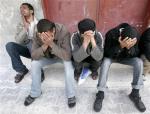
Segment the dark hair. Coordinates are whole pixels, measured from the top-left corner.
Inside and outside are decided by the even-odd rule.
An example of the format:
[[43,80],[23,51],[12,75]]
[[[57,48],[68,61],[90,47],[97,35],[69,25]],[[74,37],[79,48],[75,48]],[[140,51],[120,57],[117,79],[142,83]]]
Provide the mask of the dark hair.
[[80,33],[82,34],[86,31],[90,30],[95,31],[96,27],[96,25],[94,21],[88,18],[81,20],[78,24],[78,28]]
[[127,23],[122,23],[117,26],[119,29],[122,28],[130,27],[131,26]]
[[33,11],[32,15],[34,15],[34,10],[33,6],[31,4],[27,3],[22,3],[22,5],[26,5],[29,9],[30,10],[32,10]]
[[39,33],[50,31],[54,30],[52,29],[55,28],[55,24],[47,19],[42,19],[38,22],[37,27],[37,29]]
[[132,38],[134,38],[138,36],[138,32],[137,31],[134,27],[128,26],[129,27],[125,27],[121,33],[120,36],[121,34],[122,39],[123,39],[127,37]]

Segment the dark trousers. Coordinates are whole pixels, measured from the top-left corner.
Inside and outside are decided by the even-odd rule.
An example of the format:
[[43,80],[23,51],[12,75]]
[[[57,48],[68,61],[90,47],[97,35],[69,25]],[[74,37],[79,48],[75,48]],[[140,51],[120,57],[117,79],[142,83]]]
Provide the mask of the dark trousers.
[[92,72],[93,74],[97,74],[97,71],[101,64],[101,60],[99,61],[94,60],[90,55],[89,57],[88,57],[81,62],[79,63],[75,61],[73,61],[73,64],[75,69],[74,73],[75,71],[75,75],[80,75],[82,71],[82,69],[85,65],[85,63],[88,63],[89,64],[89,68]]
[[23,64],[21,59],[20,56],[26,57],[27,58],[31,58],[31,56],[30,51],[28,47],[30,47],[28,45],[24,46],[13,42],[10,42],[6,44],[6,49],[11,59],[13,69],[17,72],[21,73],[25,71],[27,69],[25,65]]

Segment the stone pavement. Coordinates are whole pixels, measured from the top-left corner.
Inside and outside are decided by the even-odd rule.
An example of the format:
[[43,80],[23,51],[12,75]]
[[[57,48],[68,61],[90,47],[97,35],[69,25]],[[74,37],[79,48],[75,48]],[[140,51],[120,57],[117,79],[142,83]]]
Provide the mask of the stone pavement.
[[[15,73],[11,67],[11,65],[3,66],[5,65],[0,65],[0,114],[97,114],[96,112],[93,111],[93,103],[95,99],[95,95],[97,91],[96,87],[97,81],[98,80],[94,81],[89,76],[88,78],[84,84],[80,85],[81,86],[76,85],[76,91],[77,103],[75,108],[69,109],[67,105],[67,101],[65,96],[64,83],[64,79],[63,66],[60,64],[56,64],[45,68],[45,72],[46,78],[44,82],[42,84],[42,92],[43,92],[42,96],[38,99],[31,105],[27,107],[23,105],[25,97],[29,94],[31,81],[31,76],[29,72],[22,81],[21,83],[17,84],[14,83],[14,77]],[[108,84],[108,89],[104,99],[103,106],[102,110],[98,114],[140,114],[140,112],[134,107],[133,103],[129,100],[128,95],[130,93],[131,89],[132,72],[132,68],[127,66],[117,64],[113,64],[115,65],[112,65],[109,74]],[[144,102],[147,108],[147,110],[144,114],[150,114],[150,75],[146,77],[146,81],[144,83],[144,87],[141,91],[141,95]],[[30,68],[30,66],[27,67]]]

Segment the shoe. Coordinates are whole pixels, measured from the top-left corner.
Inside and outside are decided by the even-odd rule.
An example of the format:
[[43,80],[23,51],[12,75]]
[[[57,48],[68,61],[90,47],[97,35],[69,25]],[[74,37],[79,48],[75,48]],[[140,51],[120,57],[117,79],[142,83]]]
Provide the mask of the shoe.
[[80,75],[74,74],[74,79],[78,82]]
[[41,69],[41,81],[42,83],[45,79],[44,71],[45,70]]
[[96,80],[98,76],[98,72],[92,72],[91,76],[93,80]]
[[15,79],[15,83],[19,83],[29,71],[27,68],[24,72],[16,74]]
[[95,100],[93,108],[94,108],[95,112],[99,112],[102,108],[102,104],[104,97],[104,92],[99,91],[96,95],[96,100]]
[[143,73],[143,81],[146,81],[146,77]]
[[140,96],[138,95],[133,95],[132,93],[128,95],[130,96],[129,97],[132,102],[133,102],[137,109],[141,112],[145,112],[146,110],[146,108],[143,102],[142,101]]
[[74,79],[78,82],[80,75],[82,71],[82,68],[81,71],[76,69],[74,71]]
[[76,100],[75,96],[71,98],[68,98],[68,104],[69,108],[71,108],[75,106],[76,104]]
[[33,101],[34,103],[35,98],[34,98],[29,95],[30,96],[26,97],[24,104],[26,106],[30,105]]

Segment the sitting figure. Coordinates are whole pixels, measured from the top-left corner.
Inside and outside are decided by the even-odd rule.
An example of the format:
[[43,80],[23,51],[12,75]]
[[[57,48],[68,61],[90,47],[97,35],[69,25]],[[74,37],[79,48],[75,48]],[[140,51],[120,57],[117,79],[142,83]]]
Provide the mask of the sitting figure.
[[75,68],[74,73],[75,79],[78,81],[80,75],[84,66],[85,66],[85,63],[89,63],[89,67],[92,72],[91,77],[92,75],[93,80],[95,80],[97,78],[98,74],[98,68],[100,67],[101,61],[103,57],[103,38],[101,34],[101,33],[96,30],[96,25],[94,21],[90,19],[82,19],[78,24],[78,28],[79,32],[74,33],[71,38],[71,43],[73,59],[73,63]]
[[143,71],[143,63],[141,59],[139,57],[138,59],[139,53],[138,43],[139,39],[139,35],[136,29],[126,23],[123,23],[107,32],[106,35],[104,50],[104,58],[101,66],[99,78],[97,88],[98,86],[98,93],[96,94],[96,98],[94,104],[94,109],[97,113],[98,112],[101,110],[105,92],[109,69],[111,64],[114,63],[118,63],[126,65],[129,65],[133,67],[133,80],[131,84],[132,86],[132,90],[130,94],[129,95],[130,100],[131,100],[139,111],[144,112],[146,109],[144,104],[141,99],[139,91],[143,84],[143,75],[142,77]]

